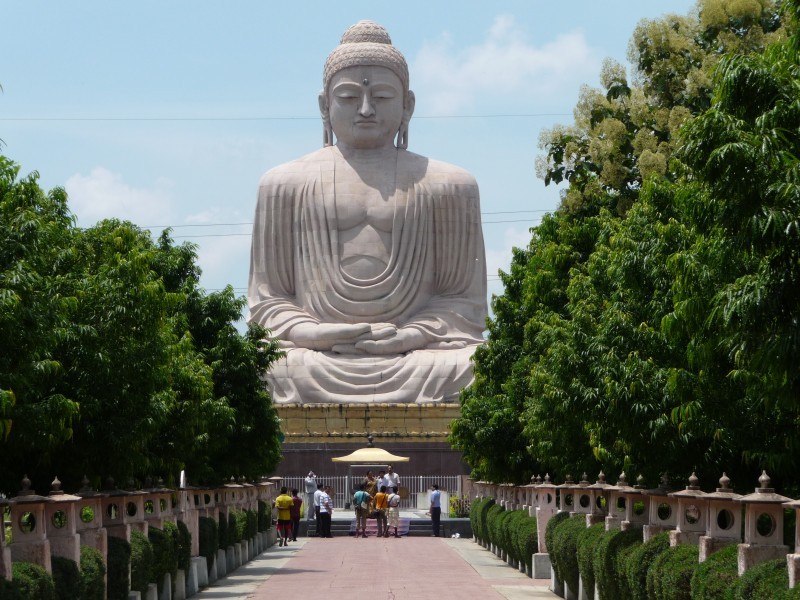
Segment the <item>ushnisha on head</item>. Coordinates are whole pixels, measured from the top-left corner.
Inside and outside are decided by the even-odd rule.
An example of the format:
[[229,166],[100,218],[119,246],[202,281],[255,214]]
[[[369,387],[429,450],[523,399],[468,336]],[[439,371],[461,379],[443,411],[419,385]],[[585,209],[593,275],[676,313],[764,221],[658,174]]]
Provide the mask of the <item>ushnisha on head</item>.
[[[370,67],[388,70],[398,78],[400,87],[398,93],[402,102],[402,111],[396,133],[396,148],[406,149],[408,145],[408,125],[414,109],[415,100],[413,92],[409,90],[409,79],[408,68],[405,58],[392,44],[390,36],[384,27],[372,21],[362,20],[347,29],[341,37],[340,44],[330,54],[325,63],[323,74],[323,88],[319,96],[319,104],[324,126],[323,139],[324,146],[333,146],[336,124],[332,124],[331,113],[331,84],[335,82],[336,76],[345,70],[354,74],[358,68]],[[360,92],[366,100],[360,98],[362,105],[360,112],[370,99],[368,87],[372,84],[369,77],[358,76],[358,83],[363,88]],[[340,142],[342,136],[336,134]]]

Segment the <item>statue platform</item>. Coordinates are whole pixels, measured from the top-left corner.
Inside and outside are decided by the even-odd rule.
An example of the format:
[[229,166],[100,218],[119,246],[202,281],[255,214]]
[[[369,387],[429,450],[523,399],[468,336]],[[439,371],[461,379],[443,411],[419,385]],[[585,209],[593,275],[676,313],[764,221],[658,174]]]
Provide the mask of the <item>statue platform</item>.
[[276,405],[284,438],[283,459],[275,471],[280,474],[304,474],[311,470],[319,474],[334,475],[346,475],[348,470],[348,464],[332,462],[332,458],[347,454],[367,444],[367,435],[372,435],[375,446],[386,449],[393,454],[410,457],[410,469],[417,475],[467,475],[470,467],[463,463],[460,452],[452,449],[447,439],[450,432],[450,423],[460,415],[460,405],[455,403],[429,404],[382,404],[353,403],[353,404]]

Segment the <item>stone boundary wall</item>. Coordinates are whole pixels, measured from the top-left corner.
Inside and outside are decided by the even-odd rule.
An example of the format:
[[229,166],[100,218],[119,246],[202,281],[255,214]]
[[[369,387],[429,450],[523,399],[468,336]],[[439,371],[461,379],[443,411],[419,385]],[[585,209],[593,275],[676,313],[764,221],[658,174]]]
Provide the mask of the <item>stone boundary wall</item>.
[[[551,591],[562,597],[579,598],[579,590],[567,590],[552,573],[544,535],[549,519],[561,512],[585,516],[587,527],[605,522],[605,529],[641,529],[644,542],[664,531],[669,531],[670,545],[691,544],[699,546],[699,562],[728,545],[736,544],[738,551],[738,572],[740,576],[751,567],[769,560],[786,558],[790,589],[797,587],[800,579],[800,501],[780,495],[770,485],[770,478],[763,472],[753,493],[745,495],[734,493],[724,472],[716,491],[702,492],[696,475],[692,474],[685,489],[674,489],[664,476],[658,487],[649,489],[640,484],[629,485],[623,472],[615,485],[607,483],[601,470],[596,483],[589,482],[585,473],[580,482],[573,482],[570,476],[558,486],[547,477],[534,476],[528,485],[502,484],[483,481],[471,481],[463,487],[472,498],[490,498],[507,510],[524,510],[537,519],[539,553],[534,555],[528,576],[540,579],[551,579]],[[790,554],[783,540],[784,508],[796,511],[795,554]],[[474,539],[480,543],[514,566],[498,548],[489,548],[483,540]],[[743,528],[741,520],[742,511],[744,515]]]
[[[113,489],[97,492],[85,486],[74,495],[62,492],[57,478],[53,483],[53,491],[47,496],[42,496],[29,489],[30,481],[24,479],[22,489],[16,497],[6,500],[0,498],[0,513],[3,517],[3,534],[10,525],[12,538],[9,545],[0,534],[0,577],[12,579],[12,562],[29,562],[37,564],[52,573],[51,562],[52,556],[62,556],[80,563],[80,546],[87,546],[97,549],[107,564],[108,537],[118,537],[129,541],[132,529],[147,534],[149,526],[161,528],[165,522],[184,522],[192,536],[191,565],[188,572],[179,571],[176,581],[172,583],[175,590],[174,600],[190,597],[219,578],[251,560],[277,542],[274,526],[219,552],[210,566],[199,553],[199,517],[219,519],[220,515],[228,516],[232,511],[258,511],[259,501],[267,504],[269,524],[272,519],[272,504],[280,485],[281,477],[274,477],[267,481],[251,483],[233,481],[222,486],[205,488],[186,487],[174,490],[161,487],[138,490]],[[154,599],[156,586],[154,582],[145,597]],[[139,592],[132,592],[130,598],[140,598]]]

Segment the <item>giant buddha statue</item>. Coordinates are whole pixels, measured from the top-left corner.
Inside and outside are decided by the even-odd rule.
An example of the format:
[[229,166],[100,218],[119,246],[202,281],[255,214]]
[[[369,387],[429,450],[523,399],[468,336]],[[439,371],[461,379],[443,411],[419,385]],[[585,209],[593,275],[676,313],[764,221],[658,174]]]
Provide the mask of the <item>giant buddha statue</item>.
[[281,404],[360,403],[431,403],[456,401],[460,390],[472,381],[471,355],[482,340],[486,314],[486,271],[477,183],[467,171],[407,151],[409,124],[415,104],[406,62],[382,26],[363,20],[347,30],[325,64],[319,104],[323,122],[324,148],[268,171],[260,181],[253,233],[249,291],[249,320],[269,328],[287,353],[266,375],[274,402]]

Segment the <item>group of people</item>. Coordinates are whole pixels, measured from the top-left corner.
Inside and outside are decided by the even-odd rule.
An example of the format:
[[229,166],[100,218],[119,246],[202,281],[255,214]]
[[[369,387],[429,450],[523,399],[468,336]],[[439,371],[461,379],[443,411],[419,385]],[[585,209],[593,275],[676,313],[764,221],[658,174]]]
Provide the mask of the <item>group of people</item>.
[[[356,537],[367,537],[366,527],[368,518],[376,518],[378,537],[390,537],[393,528],[393,537],[400,537],[400,477],[389,464],[386,471],[380,470],[377,476],[369,469],[353,496],[353,503],[356,519]],[[316,519],[316,537],[332,538],[331,523],[333,511],[332,487],[317,481],[315,473],[311,470],[305,480],[307,520]],[[281,493],[276,499],[274,505],[278,509],[277,526],[279,545],[287,545],[289,541],[297,541],[303,500],[299,498],[297,489],[291,490],[292,496],[288,495],[286,487],[281,487]],[[440,533],[441,505],[439,486],[434,483],[431,488],[429,514],[431,516],[432,536],[439,537]]]
[[280,488],[280,495],[274,500],[274,506],[277,510],[277,529],[279,546],[283,546],[288,545],[290,536],[292,541],[297,541],[297,537],[299,530],[303,501],[298,495],[299,491],[296,488],[291,490],[291,496],[289,496],[287,487]]
[[369,470],[353,497],[356,519],[356,537],[367,537],[366,528],[368,518],[373,517],[377,520],[377,537],[390,537],[390,528],[394,527],[394,537],[399,537],[399,508],[401,499],[398,493],[399,489],[399,476],[390,464],[386,472],[380,471],[377,477]]

